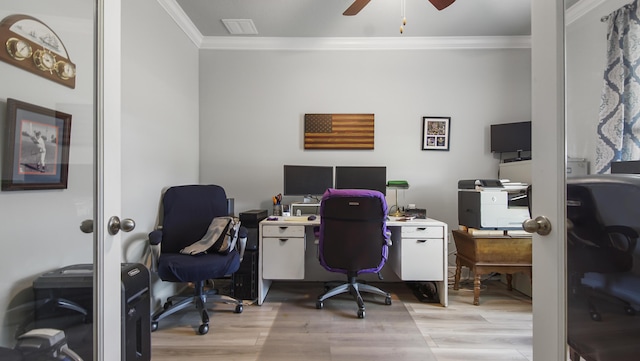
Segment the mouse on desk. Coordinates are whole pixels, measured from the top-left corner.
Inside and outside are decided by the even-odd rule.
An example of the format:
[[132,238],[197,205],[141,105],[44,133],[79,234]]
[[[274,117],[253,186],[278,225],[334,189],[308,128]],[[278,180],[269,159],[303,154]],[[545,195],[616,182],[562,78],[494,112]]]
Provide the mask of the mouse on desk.
[[316,216],[315,215],[311,215],[306,218],[310,221],[312,221],[316,219]]

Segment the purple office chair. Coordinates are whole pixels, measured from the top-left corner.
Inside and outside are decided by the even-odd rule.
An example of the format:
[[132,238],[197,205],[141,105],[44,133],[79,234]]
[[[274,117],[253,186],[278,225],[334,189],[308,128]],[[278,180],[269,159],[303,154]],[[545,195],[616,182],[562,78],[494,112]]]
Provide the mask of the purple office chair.
[[362,273],[376,273],[380,276],[380,271],[386,262],[390,243],[390,233],[386,226],[386,221],[388,210],[385,198],[381,192],[372,190],[340,189],[327,189],[322,198],[320,209],[321,222],[319,232],[320,263],[328,271],[346,274],[347,282],[331,289],[319,296],[316,302],[316,308],[322,309],[325,300],[339,294],[348,293],[353,296],[358,305],[357,318],[365,318],[365,307],[360,291],[366,292],[385,297],[385,305],[391,305],[391,295],[374,286],[358,282],[355,278]]

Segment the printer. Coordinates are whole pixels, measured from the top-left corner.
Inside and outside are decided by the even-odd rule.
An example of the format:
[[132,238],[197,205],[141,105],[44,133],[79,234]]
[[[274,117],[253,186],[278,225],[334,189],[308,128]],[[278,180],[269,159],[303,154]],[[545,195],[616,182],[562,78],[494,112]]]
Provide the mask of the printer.
[[500,180],[494,179],[485,180],[477,179],[475,180],[459,180],[458,185],[458,212],[459,224],[470,228],[483,229],[508,230],[522,229],[522,223],[530,217],[528,209],[528,202],[526,190],[528,184],[520,183],[511,183],[506,186]]

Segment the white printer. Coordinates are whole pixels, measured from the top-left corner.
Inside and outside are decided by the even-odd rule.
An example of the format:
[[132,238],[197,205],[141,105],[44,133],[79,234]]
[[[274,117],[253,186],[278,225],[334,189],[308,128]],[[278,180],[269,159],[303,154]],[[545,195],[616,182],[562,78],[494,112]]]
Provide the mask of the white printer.
[[489,180],[459,180],[458,185],[458,212],[459,224],[470,228],[483,229],[498,229],[507,230],[522,229],[522,223],[529,218],[528,203],[526,190],[527,185],[522,183],[514,184],[505,187],[501,181],[491,179]]

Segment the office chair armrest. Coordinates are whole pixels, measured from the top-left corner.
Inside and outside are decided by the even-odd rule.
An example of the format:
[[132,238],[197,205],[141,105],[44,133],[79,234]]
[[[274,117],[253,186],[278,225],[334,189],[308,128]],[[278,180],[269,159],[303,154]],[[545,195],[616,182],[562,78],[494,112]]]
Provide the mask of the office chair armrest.
[[238,242],[239,250],[238,248],[240,258],[240,262],[242,262],[246,247],[247,240],[248,236],[248,231],[245,227],[241,226],[240,227],[238,231]]
[[632,228],[627,226],[617,225],[610,225],[612,226],[607,226],[605,227],[605,231],[610,234],[615,233],[623,235],[629,238],[638,238],[639,236],[637,232]]
[[153,245],[158,245],[161,243],[162,239],[162,231],[161,229],[157,229],[149,233],[148,238],[150,244]]

